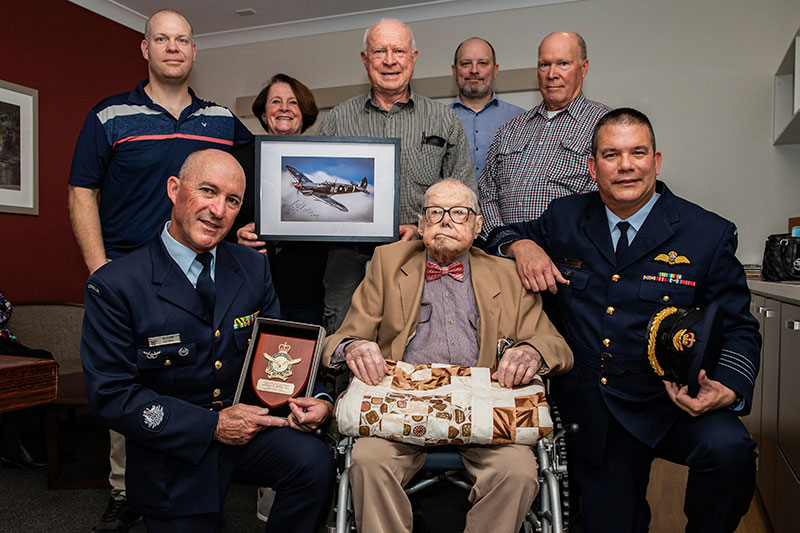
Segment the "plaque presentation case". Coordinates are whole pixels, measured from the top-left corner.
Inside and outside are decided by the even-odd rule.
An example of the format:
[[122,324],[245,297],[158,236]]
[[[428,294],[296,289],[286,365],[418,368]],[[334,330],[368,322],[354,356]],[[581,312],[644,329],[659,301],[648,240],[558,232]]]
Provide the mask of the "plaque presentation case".
[[241,403],[267,407],[271,409],[286,405],[291,397],[308,396],[312,393],[317,374],[325,331],[322,326],[267,318],[256,318],[252,334],[234,399],[234,404]]

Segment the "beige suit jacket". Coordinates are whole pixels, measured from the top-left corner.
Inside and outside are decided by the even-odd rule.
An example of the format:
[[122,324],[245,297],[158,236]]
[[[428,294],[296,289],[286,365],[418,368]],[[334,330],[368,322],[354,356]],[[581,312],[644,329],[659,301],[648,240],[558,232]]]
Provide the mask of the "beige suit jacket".
[[[328,367],[335,349],[345,339],[363,339],[376,341],[386,359],[402,360],[406,346],[415,333],[418,321],[423,288],[426,251],[421,240],[408,242],[399,242],[376,248],[365,277],[353,295],[350,309],[342,325],[336,333],[326,338],[323,345],[323,363]],[[541,298],[538,294],[527,291],[521,284],[513,261],[488,255],[474,247],[470,249],[471,276],[479,313],[478,332],[479,356],[477,366],[492,367],[496,361],[497,341],[502,338],[511,338],[516,344],[529,343],[540,353],[552,373],[563,373],[571,368],[573,360],[572,353],[563,337],[559,334],[542,310]]]

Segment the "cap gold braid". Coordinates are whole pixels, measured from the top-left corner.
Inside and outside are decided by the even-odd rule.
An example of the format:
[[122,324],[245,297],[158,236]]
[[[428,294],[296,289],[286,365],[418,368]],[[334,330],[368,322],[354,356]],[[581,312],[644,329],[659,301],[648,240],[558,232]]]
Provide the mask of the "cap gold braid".
[[664,376],[664,372],[659,364],[655,354],[656,336],[657,331],[663,319],[677,312],[679,310],[675,307],[667,307],[658,312],[653,318],[649,326],[647,352],[649,362],[656,374],[662,377]]

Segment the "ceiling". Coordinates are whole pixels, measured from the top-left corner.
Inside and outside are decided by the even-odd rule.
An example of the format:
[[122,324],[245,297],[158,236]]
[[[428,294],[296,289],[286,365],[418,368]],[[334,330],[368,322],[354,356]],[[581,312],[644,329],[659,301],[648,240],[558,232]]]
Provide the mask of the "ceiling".
[[[302,36],[365,28],[380,18],[390,17],[410,22],[567,2],[573,0],[326,0],[186,0],[69,0],[74,3],[142,33],[147,16],[160,9],[169,8],[179,11],[192,23],[198,48],[212,48]],[[244,16],[236,13],[240,10],[255,12]]]

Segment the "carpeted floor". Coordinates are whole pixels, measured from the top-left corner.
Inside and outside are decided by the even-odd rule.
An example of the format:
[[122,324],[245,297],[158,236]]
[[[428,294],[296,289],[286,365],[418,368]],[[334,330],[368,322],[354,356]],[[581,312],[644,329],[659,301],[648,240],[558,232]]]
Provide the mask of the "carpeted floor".
[[[88,533],[104,511],[110,494],[108,487],[102,488],[63,490],[47,490],[47,471],[29,471],[13,468],[1,468],[0,473],[0,533],[70,533],[75,532]],[[62,479],[86,478],[90,477],[104,479],[108,472],[108,432],[97,424],[88,413],[79,411],[73,420],[63,419],[59,436],[62,460]],[[223,516],[223,532],[239,532],[246,533],[263,531],[264,523],[256,518],[256,488],[242,485],[232,485],[227,496]],[[129,529],[130,533],[145,533],[145,526],[141,522]]]
[[[0,533],[73,533],[89,533],[108,503],[109,488],[100,488],[65,490],[47,490],[47,471],[28,471],[12,468],[1,468],[0,473]],[[105,479],[108,471],[108,433],[93,420],[88,412],[79,411],[72,420],[63,419],[59,436],[62,461],[62,479],[88,478]],[[415,517],[415,532],[447,533],[463,531],[464,517],[470,506],[462,489],[447,485],[428,489],[418,498],[423,517]],[[223,533],[253,533],[263,531],[264,523],[256,518],[256,487],[232,485],[227,495],[223,512]],[[145,533],[145,526],[140,522],[129,529],[130,533]]]

